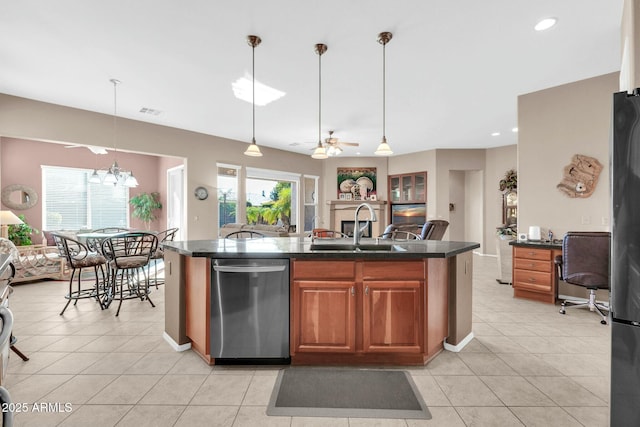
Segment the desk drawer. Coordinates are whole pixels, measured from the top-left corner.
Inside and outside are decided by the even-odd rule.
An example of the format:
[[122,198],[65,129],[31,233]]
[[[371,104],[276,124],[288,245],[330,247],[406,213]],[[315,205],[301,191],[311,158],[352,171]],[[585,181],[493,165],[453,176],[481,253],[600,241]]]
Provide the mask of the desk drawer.
[[552,288],[552,274],[543,272],[524,270],[514,269],[513,288],[526,289],[539,292],[551,292]]
[[551,260],[551,255],[552,251],[548,249],[536,249],[525,247],[514,247],[514,258],[519,258],[549,261]]
[[552,270],[552,266],[551,262],[531,259],[515,258],[514,261],[514,268],[517,269],[538,271],[550,273]]

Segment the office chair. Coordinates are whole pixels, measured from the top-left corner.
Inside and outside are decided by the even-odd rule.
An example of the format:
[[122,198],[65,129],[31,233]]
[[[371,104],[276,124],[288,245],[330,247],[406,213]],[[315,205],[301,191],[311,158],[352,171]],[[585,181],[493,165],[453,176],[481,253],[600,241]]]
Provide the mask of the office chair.
[[592,311],[596,311],[601,317],[601,323],[606,325],[609,308],[607,304],[596,301],[596,290],[601,289],[610,289],[610,274],[609,269],[611,236],[609,232],[569,232],[563,237],[562,254],[555,258],[555,263],[558,269],[558,278],[568,283],[587,288],[589,292],[588,302],[581,300],[566,300],[561,303],[560,314],[566,314],[566,308],[588,307]]

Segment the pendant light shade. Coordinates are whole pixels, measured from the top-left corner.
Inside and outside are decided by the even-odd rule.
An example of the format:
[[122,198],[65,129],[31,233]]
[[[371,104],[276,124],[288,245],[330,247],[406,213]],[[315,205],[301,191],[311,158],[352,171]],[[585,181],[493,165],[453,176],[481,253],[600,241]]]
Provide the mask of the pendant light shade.
[[255,47],[259,45],[261,41],[260,37],[253,35],[249,35],[247,38],[247,42],[252,48],[252,141],[251,143],[244,153],[245,155],[255,157],[261,157],[262,155],[260,149],[256,143],[255,136]]
[[388,32],[383,32],[378,35],[378,42],[383,45],[383,121],[382,119],[383,134],[382,141],[374,153],[375,155],[384,156],[389,156],[393,154],[393,152],[390,147],[387,141],[386,136],[386,58],[385,53],[386,45],[392,38],[392,33]]
[[315,44],[315,51],[318,56],[319,66],[318,83],[318,94],[319,92],[318,101],[319,106],[318,111],[318,144],[313,153],[311,157],[315,159],[324,159],[328,158],[328,156],[324,146],[323,145],[321,139],[321,91],[322,87],[321,72],[321,56],[326,52],[328,48],[325,44]]

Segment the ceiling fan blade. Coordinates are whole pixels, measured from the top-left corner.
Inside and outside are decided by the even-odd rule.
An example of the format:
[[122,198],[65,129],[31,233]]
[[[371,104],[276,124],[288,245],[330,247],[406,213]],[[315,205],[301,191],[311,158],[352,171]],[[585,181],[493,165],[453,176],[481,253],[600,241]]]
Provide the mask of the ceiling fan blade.
[[359,143],[351,142],[344,142],[340,141],[339,140],[338,145],[353,146],[359,146]]
[[92,153],[97,154],[107,154],[106,148],[94,146],[73,145],[66,145],[68,146],[64,146],[64,148],[85,148],[89,149]]

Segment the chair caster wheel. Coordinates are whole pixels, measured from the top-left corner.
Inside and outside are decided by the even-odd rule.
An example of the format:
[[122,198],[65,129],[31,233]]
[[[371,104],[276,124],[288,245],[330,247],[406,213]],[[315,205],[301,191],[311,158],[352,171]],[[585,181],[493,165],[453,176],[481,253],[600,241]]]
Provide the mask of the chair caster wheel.
[[566,311],[564,309],[560,309],[559,312],[559,313],[564,315],[565,313],[566,315]]
[[600,323],[604,325],[608,324],[607,323],[606,320],[601,320],[601,322]]

